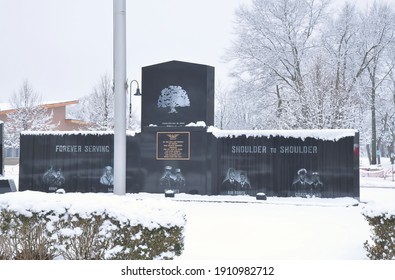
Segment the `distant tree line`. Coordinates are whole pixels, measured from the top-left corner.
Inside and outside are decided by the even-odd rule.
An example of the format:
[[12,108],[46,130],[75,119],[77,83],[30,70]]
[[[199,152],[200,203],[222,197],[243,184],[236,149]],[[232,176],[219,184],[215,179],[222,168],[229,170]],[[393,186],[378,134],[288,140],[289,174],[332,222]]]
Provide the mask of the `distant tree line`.
[[367,145],[372,165],[376,163],[376,152],[380,149],[386,154],[393,150],[395,137],[395,11],[388,5],[377,0],[364,10],[345,2],[338,11],[334,11],[329,0],[252,0],[251,5],[241,5],[235,15],[235,40],[224,56],[226,60],[233,63],[232,73],[235,83],[230,87],[217,91],[216,114],[216,125],[221,128],[234,129],[333,129],[350,128],[360,130],[361,144]]

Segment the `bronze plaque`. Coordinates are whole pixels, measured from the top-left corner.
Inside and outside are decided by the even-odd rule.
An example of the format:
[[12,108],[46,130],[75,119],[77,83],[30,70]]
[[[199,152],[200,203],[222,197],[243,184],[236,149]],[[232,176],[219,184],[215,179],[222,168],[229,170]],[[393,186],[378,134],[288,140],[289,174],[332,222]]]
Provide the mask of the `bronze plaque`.
[[156,160],[190,160],[190,132],[157,132],[156,154]]

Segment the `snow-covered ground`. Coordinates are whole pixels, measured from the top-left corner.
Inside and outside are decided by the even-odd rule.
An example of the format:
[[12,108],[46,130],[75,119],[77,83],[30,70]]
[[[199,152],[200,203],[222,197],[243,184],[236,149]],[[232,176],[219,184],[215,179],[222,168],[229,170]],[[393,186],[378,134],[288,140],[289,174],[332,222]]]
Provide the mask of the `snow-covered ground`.
[[[395,184],[390,176],[385,179],[378,177],[361,177],[360,201],[350,198],[322,199],[282,198],[268,197],[267,201],[258,201],[254,197],[242,196],[204,196],[198,195],[176,194],[175,198],[165,198],[163,194],[149,194],[145,193],[128,195],[140,199],[172,200],[176,207],[185,212],[187,220],[185,231],[185,250],[178,260],[316,260],[367,260],[366,253],[363,247],[363,243],[370,238],[370,229],[362,214],[366,207],[378,207],[395,211]],[[18,168],[14,166],[6,166],[6,176],[13,178],[17,182]],[[388,170],[391,166],[388,159],[384,158],[382,168]],[[361,165],[365,164],[363,159]]]

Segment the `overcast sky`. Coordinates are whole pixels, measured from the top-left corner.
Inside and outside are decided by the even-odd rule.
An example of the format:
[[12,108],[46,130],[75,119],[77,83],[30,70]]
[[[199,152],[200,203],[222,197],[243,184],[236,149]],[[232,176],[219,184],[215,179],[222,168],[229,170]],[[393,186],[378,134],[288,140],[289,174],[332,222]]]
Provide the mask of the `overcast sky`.
[[[92,88],[99,82],[101,76],[107,73],[112,77],[113,65],[113,36],[113,0],[0,0],[0,102],[8,102],[11,95],[18,90],[26,79],[36,91],[41,94],[44,100],[62,100],[80,98],[92,92]],[[141,67],[172,60],[179,60],[215,66],[217,80],[226,77],[225,65],[221,63],[221,56],[229,45],[235,9],[242,3],[248,3],[249,0],[143,0],[135,1],[127,0],[127,75],[129,80],[136,79],[141,81]]]
[[[113,65],[112,59],[113,55],[113,0],[0,0],[0,103],[7,102],[13,93],[18,91],[24,80],[28,81],[35,91],[41,94],[44,101],[51,101],[77,99],[91,93],[94,86],[98,84],[101,76],[107,74],[112,77]],[[215,66],[216,72],[216,82],[226,83],[227,65],[221,62],[221,58],[230,45],[233,29],[234,11],[243,3],[250,3],[250,0],[127,0],[127,76],[129,80],[136,79],[141,82],[141,67],[172,60],[179,60]],[[371,2],[374,0],[362,0]]]

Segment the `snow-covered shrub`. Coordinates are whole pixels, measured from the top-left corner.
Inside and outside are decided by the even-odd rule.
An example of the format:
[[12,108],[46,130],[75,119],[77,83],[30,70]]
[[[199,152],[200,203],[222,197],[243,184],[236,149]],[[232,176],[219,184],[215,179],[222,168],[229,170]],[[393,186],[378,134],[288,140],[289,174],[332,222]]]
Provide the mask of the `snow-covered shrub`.
[[48,237],[45,226],[45,217],[46,213],[40,212],[24,214],[11,210],[2,208],[0,211],[0,259],[34,260],[46,260],[53,259],[55,255],[55,251],[53,247],[53,243]]
[[59,258],[76,260],[85,259],[95,260],[108,259],[171,259],[181,254],[183,249],[183,230],[186,222],[184,214],[176,209],[171,202],[160,200],[137,200],[127,196],[117,196],[106,194],[51,194],[27,191],[28,192],[10,193],[0,195],[0,259],[48,259]]
[[391,211],[380,209],[369,208],[364,210],[363,214],[365,218],[368,222],[371,227],[371,240],[365,242],[364,247],[367,252],[368,259],[377,260],[395,260],[395,211]]

